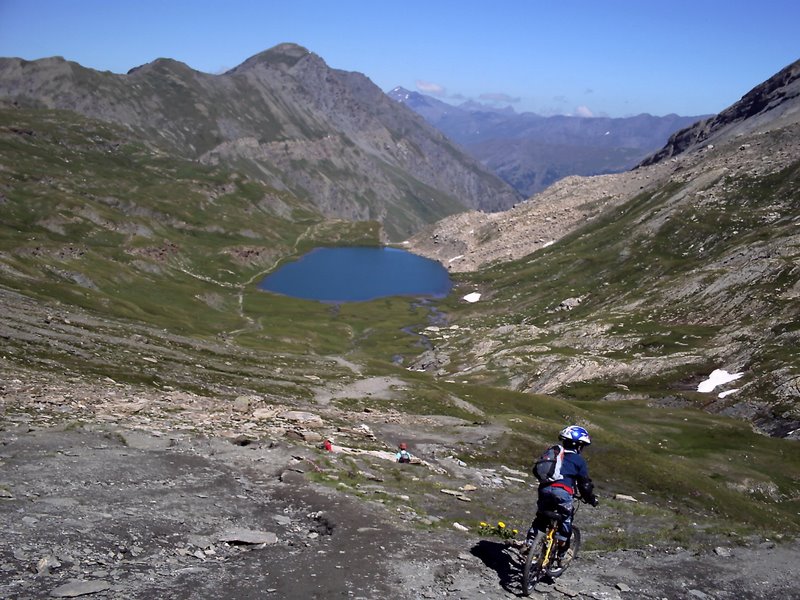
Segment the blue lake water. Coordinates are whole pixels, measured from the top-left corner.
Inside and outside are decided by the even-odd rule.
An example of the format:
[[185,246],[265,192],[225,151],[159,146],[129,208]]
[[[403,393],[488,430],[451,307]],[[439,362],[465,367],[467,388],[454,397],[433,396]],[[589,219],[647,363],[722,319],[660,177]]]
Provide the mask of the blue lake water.
[[445,268],[438,262],[418,256],[400,249],[367,247],[316,248],[296,261],[285,265],[263,279],[258,285],[259,289],[298,298],[338,303],[363,301],[392,296],[444,297],[449,293],[452,284]]

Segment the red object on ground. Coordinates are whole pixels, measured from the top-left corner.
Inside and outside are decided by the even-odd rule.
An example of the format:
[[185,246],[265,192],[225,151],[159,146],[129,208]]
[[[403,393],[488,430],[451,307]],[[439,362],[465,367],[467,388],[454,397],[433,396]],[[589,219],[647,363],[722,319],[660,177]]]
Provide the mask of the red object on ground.
[[325,440],[324,445],[324,449],[327,451],[332,451],[332,444],[330,440]]

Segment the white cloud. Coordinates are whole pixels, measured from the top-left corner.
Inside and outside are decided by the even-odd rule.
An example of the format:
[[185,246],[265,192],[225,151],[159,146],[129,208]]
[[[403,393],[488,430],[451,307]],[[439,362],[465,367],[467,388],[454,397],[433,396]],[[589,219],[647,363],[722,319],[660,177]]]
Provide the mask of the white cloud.
[[594,116],[593,112],[585,105],[581,105],[576,108],[575,111],[576,116],[581,117],[588,118]]
[[447,93],[444,87],[436,83],[419,80],[418,79],[415,83],[417,90],[423,93],[432,95],[437,96],[443,96]]

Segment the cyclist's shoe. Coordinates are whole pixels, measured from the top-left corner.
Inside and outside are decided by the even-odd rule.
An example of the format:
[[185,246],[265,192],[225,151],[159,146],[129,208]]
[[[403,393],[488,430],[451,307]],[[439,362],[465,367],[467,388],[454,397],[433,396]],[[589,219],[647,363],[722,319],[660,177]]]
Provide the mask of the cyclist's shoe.
[[568,541],[559,541],[556,551],[556,556],[557,560],[562,561],[567,554],[570,545]]
[[526,554],[531,551],[534,545],[535,539],[535,533],[533,536],[529,535],[527,536],[520,551],[521,553]]

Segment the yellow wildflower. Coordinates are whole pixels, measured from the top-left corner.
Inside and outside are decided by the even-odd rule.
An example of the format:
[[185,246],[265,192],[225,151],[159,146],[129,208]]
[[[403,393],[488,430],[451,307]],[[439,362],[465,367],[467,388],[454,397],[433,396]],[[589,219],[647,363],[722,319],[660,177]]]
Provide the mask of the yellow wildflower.
[[498,521],[498,527],[501,529],[505,528],[506,526],[504,522],[500,521],[499,523]]
[[483,527],[487,527],[488,525],[487,523],[482,521],[481,523],[480,521],[480,526]]
[[515,535],[519,533],[520,532],[516,529],[513,529],[512,531]]

